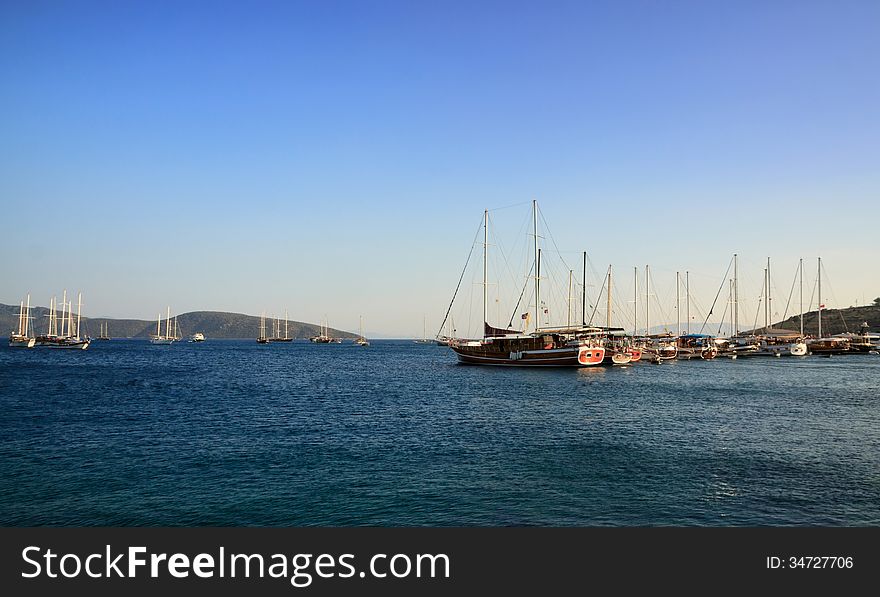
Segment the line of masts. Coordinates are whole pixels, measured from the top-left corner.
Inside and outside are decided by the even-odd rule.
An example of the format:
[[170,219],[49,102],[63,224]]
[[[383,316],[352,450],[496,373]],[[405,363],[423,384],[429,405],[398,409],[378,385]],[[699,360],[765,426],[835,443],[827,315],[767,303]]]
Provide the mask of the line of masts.
[[[541,248],[539,242],[537,200],[532,200],[532,207],[534,254],[534,332],[540,331],[542,310],[541,299]],[[736,252],[733,256],[733,278],[729,280],[730,326],[732,336],[740,335],[739,311],[738,256]],[[489,321],[488,312],[488,242],[489,209],[484,211],[483,266],[483,314],[484,330]],[[768,256],[767,266],[764,270],[764,293],[765,331],[770,328],[772,314],[771,277],[771,264]],[[611,329],[613,322],[613,302],[612,298],[613,278],[613,268],[609,264],[607,276],[606,297],[606,326]],[[645,299],[645,334],[650,336],[650,267],[646,264],[644,285]],[[638,276],[638,268],[634,267],[633,335],[638,335],[638,305],[639,299]],[[685,332],[691,334],[690,324],[691,318],[690,310],[689,271],[684,271],[685,297]],[[679,337],[682,333],[680,301],[681,273],[676,271],[676,332]],[[569,269],[567,312],[567,327],[572,328],[572,313],[574,285],[573,270]],[[804,335],[803,304],[803,258],[799,262],[799,270],[800,336]],[[586,328],[586,294],[587,252],[583,251],[583,262],[582,325]],[[822,337],[821,270],[821,258],[818,258],[818,335]]]
[[57,297],[52,297],[50,301],[47,330],[47,336],[62,338],[70,337],[78,340],[80,336],[81,319],[82,293],[78,293],[76,324],[75,329],[73,323],[73,302],[67,300],[67,290],[63,290],[62,307],[60,332],[59,332],[57,308]]

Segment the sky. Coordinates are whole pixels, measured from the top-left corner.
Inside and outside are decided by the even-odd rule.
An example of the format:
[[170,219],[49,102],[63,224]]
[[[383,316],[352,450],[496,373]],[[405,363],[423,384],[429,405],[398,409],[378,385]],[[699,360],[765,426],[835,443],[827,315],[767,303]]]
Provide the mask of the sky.
[[[651,266],[658,312],[672,307],[676,271],[689,271],[691,296],[706,312],[723,283],[733,253],[738,253],[741,290],[751,319],[769,256],[775,296],[789,295],[800,257],[805,259],[805,284],[815,285],[816,257],[823,257],[827,306],[845,307],[880,297],[880,201],[880,4],[874,1],[456,2],[313,1],[309,2],[62,2],[0,1],[0,222],[0,303],[17,304],[29,292],[33,304],[46,305],[53,294],[82,290],[86,316],[154,318],[159,311],[220,310],[253,314],[290,312],[290,318],[356,331],[360,315],[370,337],[433,336],[443,319],[486,208],[507,246],[514,247],[535,199],[560,257],[559,271],[579,268],[584,250],[599,280],[612,263],[620,295],[633,296],[633,267]],[[482,292],[479,268],[466,274],[464,296]],[[513,282],[493,286],[496,292],[520,293]],[[531,264],[525,256],[518,272],[522,280]]]

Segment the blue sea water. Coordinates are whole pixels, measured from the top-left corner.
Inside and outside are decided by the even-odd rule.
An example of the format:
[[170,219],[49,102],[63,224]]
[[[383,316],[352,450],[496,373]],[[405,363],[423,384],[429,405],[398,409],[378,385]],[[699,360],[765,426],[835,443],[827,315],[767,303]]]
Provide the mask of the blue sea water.
[[744,359],[633,365],[628,367],[548,370],[459,366],[448,348],[402,341],[374,341],[368,349],[352,345],[274,344],[209,339],[206,343],[153,346],[142,340],[95,341],[88,351],[1,349],[0,359],[0,525],[258,525],[262,526],[443,525],[641,526],[646,525],[880,525],[880,357],[870,355],[823,358]]

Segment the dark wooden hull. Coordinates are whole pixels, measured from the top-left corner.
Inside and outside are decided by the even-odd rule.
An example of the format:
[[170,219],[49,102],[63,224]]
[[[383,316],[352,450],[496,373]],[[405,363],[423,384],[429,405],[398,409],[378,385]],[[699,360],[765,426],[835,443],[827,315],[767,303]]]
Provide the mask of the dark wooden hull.
[[586,367],[601,364],[604,357],[604,348],[598,347],[580,347],[576,346],[561,348],[514,351],[504,351],[485,346],[449,346],[462,364],[476,365],[528,367]]

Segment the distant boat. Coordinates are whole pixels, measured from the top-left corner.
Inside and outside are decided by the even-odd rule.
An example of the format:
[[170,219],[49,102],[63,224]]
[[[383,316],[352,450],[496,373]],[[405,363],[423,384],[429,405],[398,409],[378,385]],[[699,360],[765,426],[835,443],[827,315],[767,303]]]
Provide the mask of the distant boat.
[[109,329],[109,322],[104,322],[99,325],[99,333],[98,340],[110,340],[109,333],[108,329]]
[[38,345],[56,349],[79,349],[84,350],[89,347],[91,339],[87,337],[84,338],[80,336],[80,332],[82,297],[80,292],[78,296],[78,311],[75,329],[72,314],[72,301],[68,302],[66,299],[66,291],[65,289],[62,309],[61,326],[60,335],[57,331],[57,318],[50,317],[50,327],[52,319],[56,319],[55,323],[56,327],[54,330],[50,328],[50,333],[37,339]]
[[9,346],[19,348],[34,348],[37,339],[29,334],[29,309],[30,297],[28,293],[26,305],[23,301],[20,306],[19,323],[17,331],[12,333],[9,338]]
[[267,340],[270,342],[292,342],[293,338],[289,337],[288,329],[288,324],[289,320],[287,311],[285,311],[284,330],[285,332],[283,338],[281,335],[281,327],[280,320],[276,318],[273,327],[273,336]]
[[[448,332],[443,334],[438,335],[434,340],[435,344],[441,346],[449,346],[450,341],[452,341],[454,336],[450,336]],[[455,330],[454,322],[450,322],[454,334],[454,328]],[[445,329],[440,331],[446,331]]]
[[150,343],[157,345],[169,345],[180,339],[177,323],[177,317],[174,318],[174,327],[173,332],[171,327],[170,306],[167,309],[165,332],[164,336],[161,332],[161,313],[157,318],[157,330],[156,334],[150,337]]
[[339,338],[335,338],[329,335],[329,326],[325,320],[321,325],[320,333],[317,335],[310,338],[310,342],[321,344],[340,343],[343,341]]
[[189,341],[192,342],[204,342],[205,340],[205,336],[203,333],[199,332],[194,332],[196,333],[192,334]]
[[359,322],[359,337],[354,340],[354,343],[360,346],[368,347],[370,344],[368,340],[364,337],[363,330],[363,319],[360,315]]
[[436,342],[432,339],[428,339],[427,337],[426,316],[423,320],[423,338],[414,340],[415,343],[426,344],[433,344]]
[[256,341],[259,344],[269,344],[269,339],[266,335],[265,312],[261,314],[260,324],[259,335]]

